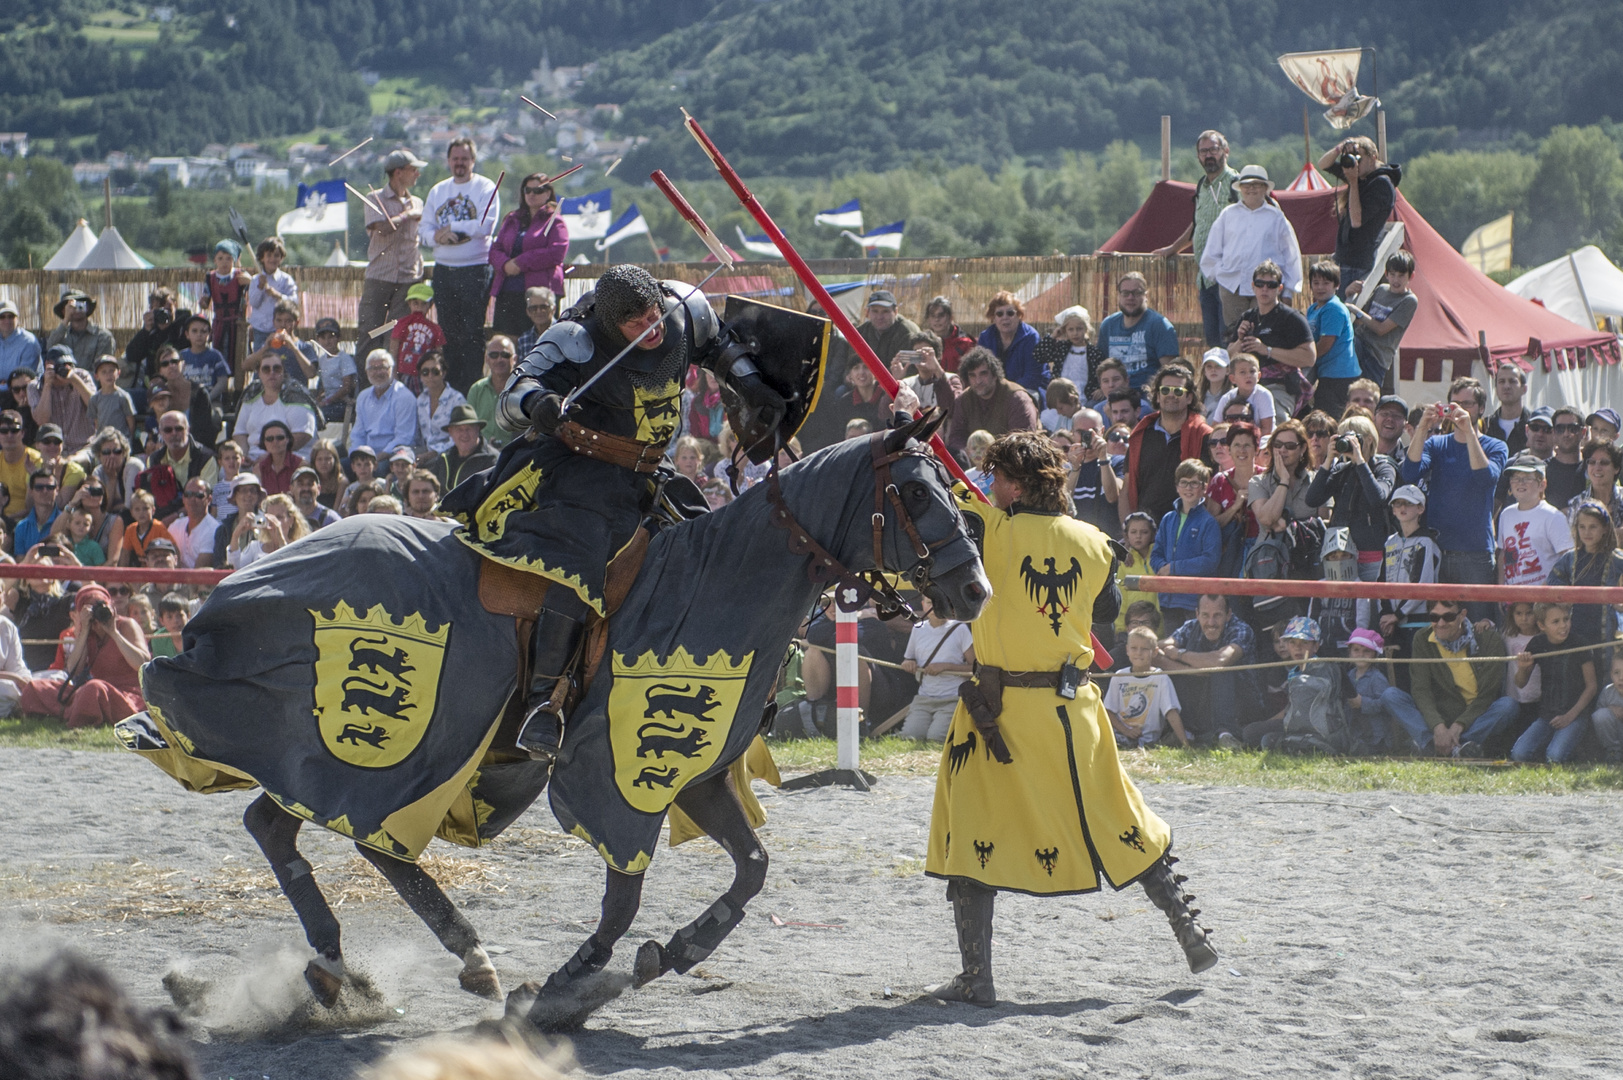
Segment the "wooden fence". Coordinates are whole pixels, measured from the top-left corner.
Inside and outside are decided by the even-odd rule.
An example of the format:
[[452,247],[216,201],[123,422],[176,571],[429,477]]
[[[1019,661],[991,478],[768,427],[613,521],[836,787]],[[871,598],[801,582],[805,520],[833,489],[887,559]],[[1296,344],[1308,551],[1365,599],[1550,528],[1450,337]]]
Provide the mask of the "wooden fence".
[[[1162,260],[1142,255],[1097,255],[1093,256],[820,260],[810,264],[825,285],[858,284],[851,294],[856,308],[873,288],[892,290],[904,315],[922,324],[923,308],[934,296],[947,296],[964,331],[974,337],[987,323],[985,310],[993,295],[1002,289],[1014,293],[1026,307],[1028,322],[1047,333],[1058,310],[1078,304],[1088,309],[1095,324],[1116,308],[1115,283],[1123,273],[1137,269],[1149,282],[1149,304],[1173,321],[1188,351],[1198,350],[1202,332],[1193,257]],[[74,287],[97,299],[95,321],[112,331],[121,347],[141,324],[151,290],[166,285],[178,293],[182,307],[196,310],[205,277],[202,267],[121,271],[44,271],[0,270],[0,298],[13,300],[20,310],[19,324],[43,335],[59,323],[51,309],[62,294]],[[307,328],[323,317],[335,317],[345,329],[354,328],[365,269],[356,267],[287,267],[299,285],[303,325]],[[736,292],[803,310],[810,298],[787,265],[778,261],[750,261],[717,276],[705,288],[713,298]],[[658,276],[695,283],[715,268],[713,263],[665,263],[646,267]],[[566,281],[566,301],[572,301],[588,289],[605,268],[603,264],[572,266]]]

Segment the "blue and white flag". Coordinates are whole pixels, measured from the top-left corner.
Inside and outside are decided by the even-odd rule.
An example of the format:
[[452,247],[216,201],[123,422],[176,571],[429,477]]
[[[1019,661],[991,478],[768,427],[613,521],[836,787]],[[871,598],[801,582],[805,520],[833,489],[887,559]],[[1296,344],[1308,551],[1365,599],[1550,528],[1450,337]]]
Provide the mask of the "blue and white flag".
[[783,258],[782,254],[774,242],[766,235],[754,236],[749,236],[743,233],[741,227],[734,225],[742,246],[750,252],[773,258]]
[[860,236],[848,231],[842,231],[842,235],[860,244],[866,252],[878,249],[885,249],[899,251],[902,241],[905,221],[899,221],[876,228],[870,232]]
[[347,229],[347,199],[346,182],[342,179],[330,179],[313,185],[299,184],[296,208],[279,217],[276,231],[278,235],[342,232]]
[[843,229],[850,228],[861,230],[864,226],[859,199],[854,199],[838,207],[818,213],[814,219],[815,223],[838,227]]
[[648,235],[650,231],[648,224],[634,202],[625,212],[609,226],[606,236],[596,241],[594,247],[600,251],[604,251],[624,239],[638,235]]
[[612,189],[605,189],[598,192],[571,198],[565,198],[560,201],[559,214],[568,228],[571,240],[599,239],[607,235],[611,219]]

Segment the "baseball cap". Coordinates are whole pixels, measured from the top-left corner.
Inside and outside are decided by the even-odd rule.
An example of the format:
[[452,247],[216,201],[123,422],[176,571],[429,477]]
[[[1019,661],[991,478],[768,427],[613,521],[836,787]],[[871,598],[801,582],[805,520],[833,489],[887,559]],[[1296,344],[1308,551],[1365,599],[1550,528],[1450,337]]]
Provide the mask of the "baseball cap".
[[432,285],[426,282],[419,282],[408,289],[406,296],[407,300],[417,300],[425,302],[432,302],[434,298],[434,293]]
[[193,322],[202,322],[206,328],[211,328],[211,323],[207,316],[200,313],[194,313],[187,318],[182,329],[183,333]]
[[64,442],[63,432],[60,426],[54,423],[49,423],[39,427],[35,442],[51,441]]
[[1548,426],[1553,427],[1554,409],[1548,406],[1542,406],[1531,411],[1528,416],[1527,423],[1541,422]]
[[167,550],[178,554],[178,548],[173,541],[160,536],[152,539],[148,542],[145,549],[147,553],[154,551]]
[[1401,397],[1395,394],[1381,396],[1375,411],[1379,411],[1383,408],[1393,406],[1399,409],[1406,418],[1410,410],[1408,403]]
[[391,454],[388,460],[391,462],[399,460],[403,460],[415,463],[416,459],[416,455],[411,449],[404,447],[400,447]]
[[1623,429],[1623,420],[1620,420],[1619,413],[1613,409],[1608,407],[1597,410],[1584,419],[1586,424],[1592,424],[1597,418],[1616,429]]
[[9,300],[0,300],[0,315],[10,314],[17,317],[20,313],[16,305]]
[[1546,463],[1535,455],[1528,452],[1523,452],[1516,455],[1504,468],[1503,472],[1522,472],[1544,476],[1546,472]]
[[1426,505],[1426,497],[1423,491],[1416,485],[1405,485],[1395,489],[1388,502],[1402,501],[1416,505],[1423,509]]
[[1281,639],[1292,639],[1319,642],[1321,638],[1321,632],[1318,622],[1306,616],[1297,616],[1290,619],[1281,635]]
[[391,173],[400,168],[409,166],[419,168],[424,168],[428,164],[423,160],[418,158],[408,149],[400,147],[387,154],[383,161],[383,168],[386,173]]
[[315,327],[315,333],[318,335],[326,332],[339,333],[341,329],[339,323],[335,318],[329,317],[323,317],[316,322]]
[[869,294],[866,306],[882,306],[894,309],[897,305],[894,295],[890,290],[876,290]]
[[1384,641],[1381,635],[1375,631],[1367,628],[1357,628],[1347,638],[1347,645],[1362,645],[1378,653],[1384,651]]
[[293,473],[291,479],[295,480],[304,475],[308,475],[313,478],[319,483],[320,477],[314,468],[307,465],[298,467]]
[[77,364],[74,352],[68,346],[59,344],[50,348],[46,353],[45,359],[48,366],[57,362],[63,362],[73,365]]
[[1207,363],[1215,363],[1227,369],[1230,362],[1230,356],[1226,349],[1219,347],[1215,347],[1205,351],[1201,360],[1202,366]]
[[263,488],[263,484],[258,476],[252,472],[242,470],[232,479],[231,488],[233,493],[240,488],[249,486]]
[[377,457],[376,453],[373,448],[368,445],[362,444],[351,448],[349,452],[348,458],[351,462],[358,456],[370,458],[375,461]]
[[115,357],[111,355],[104,354],[96,359],[93,369],[97,371],[105,365],[110,365],[117,369],[120,365],[120,361]]

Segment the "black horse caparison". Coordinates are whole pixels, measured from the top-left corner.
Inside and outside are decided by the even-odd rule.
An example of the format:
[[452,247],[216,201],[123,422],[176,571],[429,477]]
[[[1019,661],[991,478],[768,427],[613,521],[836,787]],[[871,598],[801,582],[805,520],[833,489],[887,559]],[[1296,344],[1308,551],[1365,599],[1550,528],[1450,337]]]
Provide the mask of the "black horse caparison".
[[[610,625],[609,654],[639,634],[645,643],[649,621],[665,620],[660,642],[666,653],[688,643],[702,621],[706,652],[717,646],[732,656],[780,657],[828,581],[828,561],[853,574],[877,569],[909,575],[949,619],[973,620],[991,594],[978,553],[951,498],[947,475],[923,445],[940,421],[931,416],[867,439],[839,443],[782,470],[778,505],[768,483],[755,486],[725,508],[667,528],[654,537],[636,582]],[[769,862],[735,791],[727,769],[755,735],[752,722],[703,773],[681,788],[673,802],[731,855],[736,877],[725,893],[665,943],[646,941],[635,960],[637,986],[670,971],[685,972],[709,955],[743,918],[745,906],[763,887]],[[305,975],[322,1002],[335,1003],[345,979],[338,923],[295,842],[303,821],[263,794],[247,810],[244,823],[265,854],[317,953]],[[500,983],[474,928],[421,866],[356,844],[449,951],[465,962],[459,981],[469,992],[499,998]],[[605,967],[639,909],[645,859],[631,872],[609,860],[599,925],[577,952],[542,985],[525,984],[522,1001],[535,997],[533,1016]],[[603,740],[611,675],[606,661],[593,690],[573,711],[563,751],[551,777],[553,808],[568,829],[587,818],[592,785],[613,784],[613,777],[589,770],[585,748],[594,735]],[[772,681],[751,679],[735,711],[740,717],[761,716]],[[505,701],[466,704],[498,716]],[[401,573],[424,572],[422,566],[403,566]]]

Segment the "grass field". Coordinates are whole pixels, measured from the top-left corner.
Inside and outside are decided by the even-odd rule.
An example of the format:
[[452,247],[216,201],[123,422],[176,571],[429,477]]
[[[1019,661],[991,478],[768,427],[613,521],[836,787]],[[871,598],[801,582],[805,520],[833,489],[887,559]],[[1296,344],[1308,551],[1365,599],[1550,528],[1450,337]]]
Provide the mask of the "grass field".
[[[1138,782],[1350,792],[1383,790],[1432,794],[1545,795],[1623,791],[1623,766],[1594,764],[1555,767],[1518,765],[1507,762],[1458,763],[1420,759],[1348,759],[1210,750],[1156,749],[1122,754],[1128,773]],[[115,752],[118,747],[108,727],[67,731],[58,720],[34,717],[0,719],[0,747],[33,749],[52,748]],[[862,743],[861,768],[878,776],[927,776],[935,774],[941,748],[894,736]],[[783,772],[815,771],[835,766],[835,743],[830,739],[772,741],[773,757]]]

